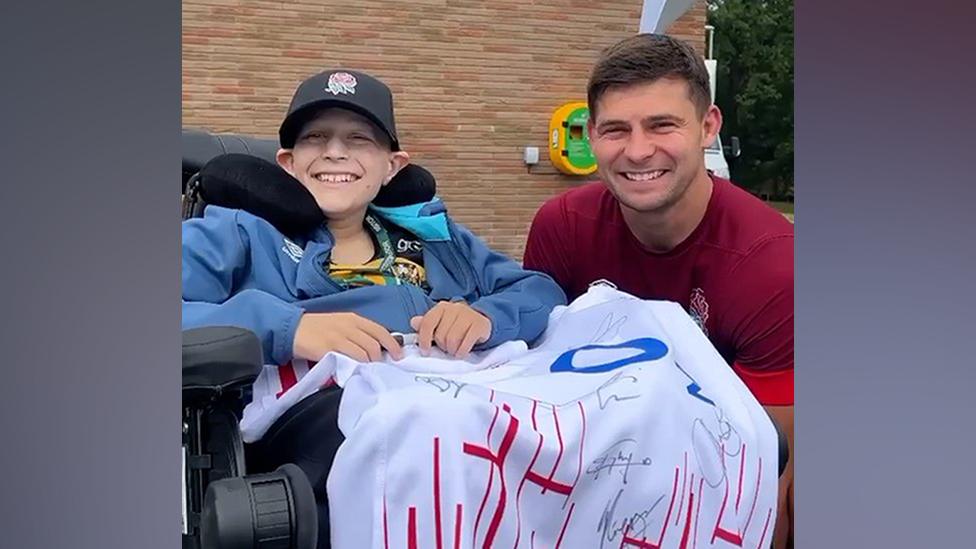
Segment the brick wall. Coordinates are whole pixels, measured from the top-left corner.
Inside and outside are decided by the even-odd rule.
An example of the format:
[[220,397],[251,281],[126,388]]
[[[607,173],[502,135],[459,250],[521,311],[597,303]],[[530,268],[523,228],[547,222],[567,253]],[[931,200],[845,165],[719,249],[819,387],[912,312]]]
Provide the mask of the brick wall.
[[[637,31],[643,0],[497,0],[490,2],[466,0],[359,0],[352,4],[337,0],[301,0],[289,2],[262,0],[184,0],[182,4],[182,126],[274,137],[296,84],[309,75],[331,67],[359,68],[384,80],[393,89],[401,144],[415,162],[430,169],[438,181],[439,194],[456,220],[468,226],[495,248],[520,261],[526,234],[534,213],[544,200],[579,183],[581,179],[561,175],[549,163],[546,149],[549,119],[554,109],[567,101],[585,100],[585,86],[591,66],[601,49]],[[699,52],[704,52],[705,0],[700,0],[667,32],[692,43]],[[529,170],[521,159],[523,146],[540,147],[540,163]]]

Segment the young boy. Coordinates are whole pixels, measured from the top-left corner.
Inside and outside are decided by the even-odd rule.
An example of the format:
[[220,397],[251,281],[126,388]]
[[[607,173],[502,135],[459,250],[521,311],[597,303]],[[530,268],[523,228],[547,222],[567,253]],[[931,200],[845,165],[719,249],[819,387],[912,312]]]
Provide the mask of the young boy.
[[[282,365],[297,357],[315,363],[330,351],[342,353],[360,361],[382,360],[384,349],[393,360],[402,357],[402,348],[390,332],[416,332],[422,354],[435,345],[456,358],[515,339],[531,342],[544,332],[551,309],[566,302],[563,290],[547,275],[530,271],[489,248],[466,229],[450,221],[439,199],[398,208],[379,208],[369,203],[410,159],[400,148],[395,127],[391,92],[380,80],[354,71],[329,71],[310,77],[298,87],[279,132],[278,164],[308,189],[328,221],[302,239],[288,239],[268,222],[244,211],[208,206],[203,217],[182,223],[182,328],[227,324],[249,329],[260,337],[266,364]],[[340,391],[324,390],[304,399],[287,412],[249,452],[261,469],[270,470],[283,463],[296,463],[308,476],[318,503],[319,548],[330,547],[326,482],[335,452],[343,439],[336,422]]]
[[400,148],[395,128],[392,96],[388,86],[368,75],[351,71],[329,71],[310,77],[298,87],[279,132],[278,164],[310,191],[328,221],[304,239],[292,242],[266,221],[242,211],[209,206],[203,218],[184,221],[182,231],[183,328],[211,325],[233,325],[250,329],[261,338],[266,363],[283,364],[296,357],[316,362],[332,350],[362,361],[381,359],[384,349],[394,360],[402,356],[402,348],[389,332],[417,332],[420,349],[427,353],[432,344],[457,357],[515,339],[533,341],[545,328],[551,308],[566,301],[562,291],[549,276],[529,271],[485,246],[466,229],[450,221],[440,200],[393,209],[371,207],[370,202],[410,159]]

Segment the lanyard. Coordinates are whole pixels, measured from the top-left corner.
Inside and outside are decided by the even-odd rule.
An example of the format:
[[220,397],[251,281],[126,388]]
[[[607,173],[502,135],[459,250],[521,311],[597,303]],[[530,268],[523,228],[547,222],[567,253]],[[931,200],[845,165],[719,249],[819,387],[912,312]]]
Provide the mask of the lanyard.
[[365,217],[365,222],[374,235],[379,246],[382,259],[379,268],[380,272],[388,278],[393,279],[397,285],[402,284],[400,280],[393,272],[392,268],[395,262],[396,256],[392,242],[387,231],[374,216],[368,213]]

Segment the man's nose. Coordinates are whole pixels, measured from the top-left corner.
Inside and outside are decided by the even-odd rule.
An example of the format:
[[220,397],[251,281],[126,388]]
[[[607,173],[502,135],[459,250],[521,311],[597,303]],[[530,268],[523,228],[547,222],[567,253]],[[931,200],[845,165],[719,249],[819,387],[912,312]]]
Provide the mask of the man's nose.
[[639,132],[636,132],[631,134],[626,145],[624,153],[627,159],[634,164],[640,163],[653,155],[656,151],[657,147],[653,140]]

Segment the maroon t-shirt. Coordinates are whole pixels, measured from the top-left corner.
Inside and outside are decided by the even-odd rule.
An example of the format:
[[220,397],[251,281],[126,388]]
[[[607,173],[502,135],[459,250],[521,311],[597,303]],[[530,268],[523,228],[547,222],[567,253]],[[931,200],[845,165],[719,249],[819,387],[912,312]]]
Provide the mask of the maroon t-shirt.
[[763,405],[793,405],[794,227],[781,214],[727,180],[713,177],[714,187],[703,221],[684,242],[665,254],[648,251],[628,229],[615,197],[599,182],[586,184],[547,201],[536,215],[529,234],[524,257],[524,267],[549,273],[565,290],[570,301],[583,294],[591,283],[604,278],[621,290],[641,298],[675,301],[686,309]]

